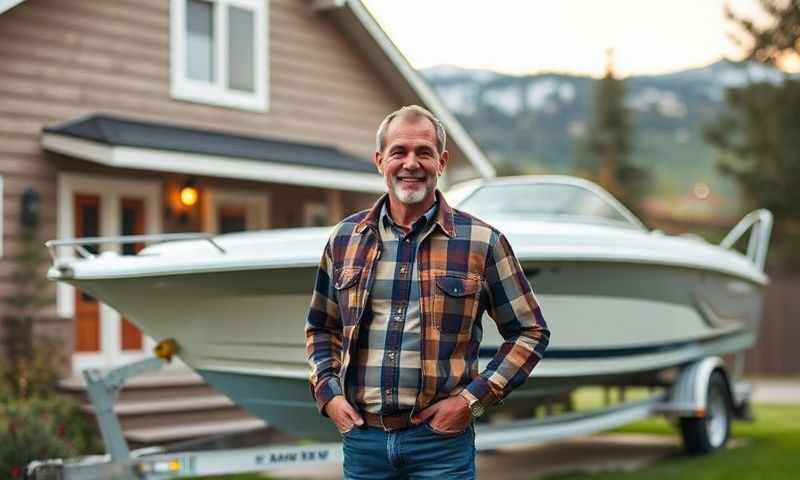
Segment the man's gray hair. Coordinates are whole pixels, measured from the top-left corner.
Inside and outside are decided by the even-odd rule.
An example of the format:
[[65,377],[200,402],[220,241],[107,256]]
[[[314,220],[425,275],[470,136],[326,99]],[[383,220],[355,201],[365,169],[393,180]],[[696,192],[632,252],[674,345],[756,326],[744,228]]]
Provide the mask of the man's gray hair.
[[428,110],[418,105],[404,106],[386,116],[379,126],[376,135],[376,150],[382,153],[386,145],[385,137],[390,123],[397,117],[408,117],[412,118],[419,117],[425,117],[433,124],[436,134],[436,140],[438,153],[440,154],[445,150],[446,142],[446,133],[441,121]]

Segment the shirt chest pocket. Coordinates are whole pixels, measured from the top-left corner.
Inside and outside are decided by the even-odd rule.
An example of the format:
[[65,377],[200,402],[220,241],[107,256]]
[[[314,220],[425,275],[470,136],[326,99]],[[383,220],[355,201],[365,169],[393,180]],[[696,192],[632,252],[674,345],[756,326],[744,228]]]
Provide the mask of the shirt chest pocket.
[[355,316],[360,305],[360,298],[361,294],[360,281],[363,267],[342,267],[338,272],[335,279],[334,286],[342,320],[345,325],[354,323],[356,320]]
[[455,275],[448,274],[435,277],[436,288],[434,294],[434,326],[443,333],[457,334],[470,332],[478,309],[478,301],[481,282],[479,277]]

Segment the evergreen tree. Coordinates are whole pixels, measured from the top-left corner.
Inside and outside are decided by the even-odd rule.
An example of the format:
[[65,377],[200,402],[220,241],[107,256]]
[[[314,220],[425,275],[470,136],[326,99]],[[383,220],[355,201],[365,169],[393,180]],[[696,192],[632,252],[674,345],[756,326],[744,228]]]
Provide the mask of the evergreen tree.
[[[800,238],[800,166],[800,117],[796,114],[800,106],[800,82],[786,77],[781,84],[755,83],[727,90],[725,98],[730,111],[714,125],[706,128],[705,139],[719,150],[717,166],[722,173],[736,179],[744,196],[744,204],[748,209],[763,207],[770,209],[775,217],[773,243],[779,249],[783,249],[783,260],[800,260],[800,256],[791,245]],[[766,27],[759,27],[750,19],[737,16],[728,8],[727,16],[739,30],[736,41],[747,46],[747,59],[778,66],[788,58],[800,56],[800,0],[781,1],[759,0],[770,19]]]
[[616,77],[613,64],[613,50],[609,50],[606,71],[603,78],[595,82],[594,89],[593,118],[588,140],[588,159],[592,161],[592,165],[582,165],[580,170],[587,171],[604,188],[641,218],[640,205],[649,176],[647,171],[631,163],[629,159],[632,148],[633,125],[630,112],[625,106],[625,97],[626,91],[624,81]]
[[780,67],[786,62],[800,60],[800,0],[759,0],[760,7],[766,14],[769,19],[766,26],[759,26],[752,20],[746,17],[735,14],[729,5],[725,5],[725,14],[728,19],[739,31],[731,35],[734,41],[747,51],[747,59],[774,66]]

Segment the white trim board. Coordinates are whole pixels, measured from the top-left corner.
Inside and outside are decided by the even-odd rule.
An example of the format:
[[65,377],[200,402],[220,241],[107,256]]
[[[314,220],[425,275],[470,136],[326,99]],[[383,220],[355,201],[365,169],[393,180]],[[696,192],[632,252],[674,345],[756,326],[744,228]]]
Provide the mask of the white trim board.
[[385,189],[383,178],[376,173],[372,174],[270,162],[240,158],[235,158],[134,147],[113,146],[60,134],[44,133],[41,142],[44,149],[114,167],[138,169],[249,180],[371,193],[383,193]]

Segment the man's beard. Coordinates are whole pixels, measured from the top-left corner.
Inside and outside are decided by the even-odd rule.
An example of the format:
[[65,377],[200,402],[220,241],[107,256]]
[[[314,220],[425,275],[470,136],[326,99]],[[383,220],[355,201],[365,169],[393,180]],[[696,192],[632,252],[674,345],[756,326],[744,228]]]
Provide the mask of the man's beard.
[[392,182],[392,187],[396,196],[401,203],[408,204],[416,204],[422,202],[430,192],[434,190],[436,185],[436,181],[431,182],[429,178],[427,178],[423,185],[423,188],[417,188],[411,189],[403,188],[403,181],[395,178]]

